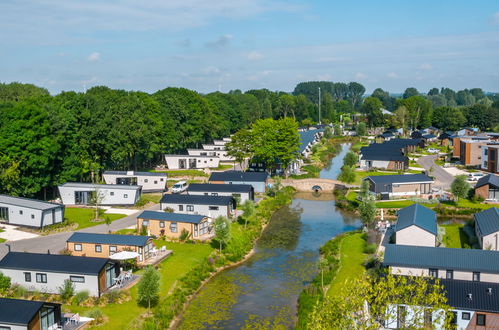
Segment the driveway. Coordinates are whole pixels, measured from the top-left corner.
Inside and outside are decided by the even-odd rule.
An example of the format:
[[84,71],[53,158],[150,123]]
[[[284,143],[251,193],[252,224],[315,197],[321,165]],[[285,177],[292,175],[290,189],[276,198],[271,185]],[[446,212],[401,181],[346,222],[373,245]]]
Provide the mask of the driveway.
[[[66,240],[71,236],[73,232],[65,232],[44,236],[40,236],[33,238],[14,241],[0,244],[0,259],[8,252],[8,244],[12,251],[21,252],[30,252],[45,253],[49,252],[53,254],[57,254],[66,247]],[[95,226],[78,230],[79,232],[96,233],[108,233],[109,231],[115,231],[135,226],[137,215],[143,210],[138,210],[133,214],[112,222],[109,227],[105,224]],[[146,210],[159,210],[159,204],[154,205]]]
[[444,189],[449,189],[454,179],[454,177],[434,162],[438,155],[430,155],[426,156],[421,156],[416,162],[429,172],[432,167],[431,175],[436,178],[436,186],[440,186]]

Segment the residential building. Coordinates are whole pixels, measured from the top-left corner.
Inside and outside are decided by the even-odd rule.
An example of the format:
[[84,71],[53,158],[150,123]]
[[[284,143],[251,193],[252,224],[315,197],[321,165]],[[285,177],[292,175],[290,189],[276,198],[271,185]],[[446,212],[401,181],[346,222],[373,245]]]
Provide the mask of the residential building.
[[172,194],[165,194],[160,201],[160,210],[167,210],[169,209],[173,212],[187,214],[197,214],[207,216],[211,218],[215,218],[219,216],[227,217],[231,217],[236,206],[234,198],[226,196],[214,196],[194,195]]
[[217,157],[223,162],[227,162],[234,161],[233,157],[228,155],[226,149],[225,151],[224,146],[214,145],[209,145],[209,146],[214,149],[187,149],[188,154],[192,156],[206,156]]
[[301,155],[306,158],[310,156],[311,151],[314,144],[318,143],[321,139],[324,133],[324,129],[322,128],[320,129],[310,129],[305,131],[299,132],[300,138],[300,143],[299,150]]
[[107,234],[88,233],[80,232],[76,232],[71,235],[67,241],[67,249],[75,256],[107,258],[116,253],[124,251],[130,251],[135,252],[139,255],[137,258],[137,262],[142,262],[150,258],[153,245],[152,237],[147,236],[129,235]]
[[185,229],[190,235],[190,239],[200,240],[204,240],[212,238],[214,234],[211,219],[204,215],[175,213],[152,211],[145,210],[137,218],[137,231],[141,234],[143,225],[147,227],[148,235],[152,235],[158,237],[164,236],[170,239],[179,239]]
[[477,139],[460,139],[459,144],[454,146],[454,150],[458,145],[460,149],[459,154],[459,158],[462,165],[469,166],[482,166],[482,147],[487,145],[487,143],[491,141],[487,139],[481,139],[475,138]]
[[413,205],[400,209],[397,213],[397,221],[395,226],[396,240],[396,244],[404,245],[427,246],[436,247],[438,232],[437,225],[436,212],[418,204],[413,204]]
[[409,161],[408,157],[404,155],[402,151],[398,148],[381,144],[371,144],[370,146],[361,148],[359,161],[361,169],[368,171],[374,169],[397,170],[406,170],[409,166]]
[[120,270],[116,262],[103,258],[84,257],[52,254],[43,254],[20,252],[8,252],[0,262],[0,272],[11,278],[11,283],[20,285],[32,291],[37,291],[54,294],[59,293],[59,288],[64,285],[64,280],[70,280],[73,284],[76,292],[87,290],[93,296],[99,296],[105,291],[114,285],[114,279],[119,276]]
[[208,181],[212,184],[245,184],[252,185],[255,192],[263,193],[266,189],[268,182],[268,174],[265,172],[253,172],[231,171],[225,171],[223,172],[215,172],[211,173]]
[[474,192],[477,197],[482,197],[484,200],[497,201],[499,200],[499,176],[494,174],[490,174],[480,178],[477,182],[474,188]]
[[7,330],[28,330],[63,329],[59,326],[62,325],[61,319],[62,313],[61,308],[61,304],[52,302],[37,301],[5,298],[0,298],[0,329]]
[[145,172],[125,171],[106,171],[102,174],[106,184],[110,184],[138,186],[142,186],[142,192],[161,192],[165,191],[166,187],[167,177],[166,173]]
[[142,190],[141,186],[114,184],[103,184],[81,183],[76,183],[68,182],[58,187],[60,196],[63,204],[66,205],[87,205],[94,204],[96,199],[98,199],[100,205],[134,205],[140,198]]
[[384,261],[383,264],[390,267],[390,272],[395,275],[427,276],[450,279],[470,281],[499,283],[499,251],[494,251],[474,249],[445,248],[441,247],[418,246],[390,244],[385,247]]
[[499,251],[499,209],[494,207],[474,214],[475,226],[475,232],[478,239],[480,245],[483,249],[490,250]]
[[433,142],[437,140],[437,136],[433,134],[429,133],[427,134],[423,134],[421,138],[425,141],[425,145],[426,144]]
[[385,132],[379,135],[378,137],[384,141],[388,141],[396,137],[395,136],[391,131],[385,131]]
[[228,141],[226,140],[214,140],[213,143],[214,145],[225,146],[226,144],[226,143],[230,142],[230,137]]
[[438,140],[440,140],[440,144],[443,146],[452,146],[452,139],[451,137],[455,134],[451,131],[447,131],[447,132],[442,133],[438,136]]
[[482,146],[482,158],[481,169],[492,173],[499,173],[499,163],[498,159],[499,155],[499,144],[489,144]]
[[424,174],[404,174],[402,175],[385,175],[369,176],[363,179],[369,181],[369,191],[375,194],[382,199],[389,199],[413,196],[429,195],[431,193],[434,180],[430,177]]
[[219,196],[229,196],[233,197],[237,200],[242,204],[247,200],[254,200],[254,189],[252,185],[244,184],[207,184],[191,183],[188,187],[187,194],[192,195]]
[[52,203],[31,199],[10,196],[4,195],[0,195],[0,222],[15,225],[38,228],[42,228],[49,225],[64,222],[64,206],[60,204]]
[[172,170],[183,169],[196,169],[215,168],[219,167],[220,158],[213,155],[200,155],[165,155],[165,159],[166,163],[168,169]]

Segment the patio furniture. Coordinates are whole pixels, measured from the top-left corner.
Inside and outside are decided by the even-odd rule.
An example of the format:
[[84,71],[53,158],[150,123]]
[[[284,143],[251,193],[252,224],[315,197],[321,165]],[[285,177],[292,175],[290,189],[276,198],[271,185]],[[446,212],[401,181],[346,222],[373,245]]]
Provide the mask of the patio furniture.
[[162,246],[160,249],[160,252],[163,252],[161,253],[166,252],[166,246]]
[[66,324],[70,324],[71,322],[72,317],[76,314],[74,313],[64,313],[63,317],[65,325]]
[[70,320],[71,324],[78,324],[80,320],[80,318],[79,313],[77,313],[73,315]]
[[158,252],[158,251],[155,247],[151,249],[151,253],[155,256],[157,256]]
[[116,278],[113,278],[115,285],[117,285],[120,289],[123,281],[123,278],[121,274]]
[[128,270],[130,271],[125,272],[125,279],[128,280],[132,279],[133,275],[132,270]]

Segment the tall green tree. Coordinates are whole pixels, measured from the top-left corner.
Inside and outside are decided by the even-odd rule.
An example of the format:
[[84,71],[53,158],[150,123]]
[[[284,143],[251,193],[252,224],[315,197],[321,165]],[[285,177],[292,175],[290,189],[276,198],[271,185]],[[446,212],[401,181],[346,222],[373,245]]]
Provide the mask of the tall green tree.
[[252,132],[246,129],[241,129],[233,135],[230,142],[226,143],[225,147],[228,155],[234,157],[235,160],[240,164],[241,168],[244,168],[244,164],[246,160],[252,157],[251,147],[253,143],[253,136]]
[[138,302],[141,306],[145,306],[149,309],[157,304],[159,300],[160,282],[160,275],[158,271],[152,266],[148,266],[145,270],[138,284]]
[[382,109],[382,105],[381,101],[377,98],[373,97],[367,97],[364,101],[361,109],[363,113],[365,113],[367,117],[369,125],[372,127],[378,127],[384,125],[384,120],[383,115],[381,109]]
[[464,198],[467,196],[470,189],[470,185],[467,181],[467,179],[466,175],[457,175],[451,185],[451,190],[452,194],[456,197],[456,202],[457,200],[458,202],[459,198]]
[[230,220],[224,217],[220,216],[215,219],[214,224],[215,237],[218,242],[219,246],[219,247],[220,254],[224,245],[227,245],[231,237],[231,227]]
[[433,109],[433,125],[445,131],[448,130],[456,130],[462,127],[466,123],[466,119],[461,110],[462,109],[450,107],[441,107]]

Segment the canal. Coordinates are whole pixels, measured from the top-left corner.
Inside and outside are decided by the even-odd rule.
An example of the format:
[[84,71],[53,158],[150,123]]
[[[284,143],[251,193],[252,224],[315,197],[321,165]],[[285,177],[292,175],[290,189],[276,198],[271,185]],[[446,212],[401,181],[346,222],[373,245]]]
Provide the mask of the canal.
[[[296,193],[291,205],[282,208],[274,214],[255,246],[255,253],[244,263],[219,273],[208,282],[191,302],[177,328],[182,329],[193,329],[290,328],[294,326],[298,296],[308,281],[312,280],[316,273],[320,246],[338,234],[358,228],[362,225],[357,218],[335,207],[335,202],[332,194],[323,194],[315,196],[311,193]],[[351,145],[343,144],[339,153],[321,173],[321,177],[335,179],[338,175],[345,155]]]

